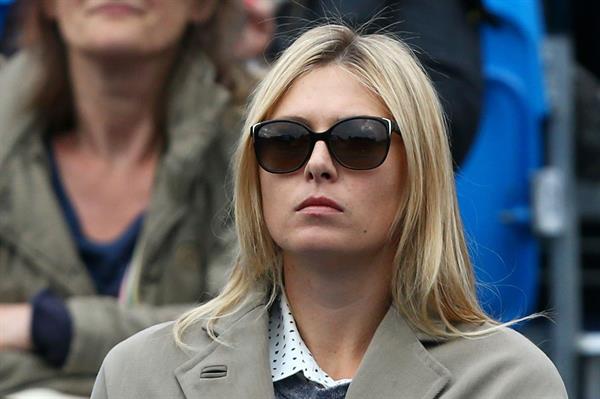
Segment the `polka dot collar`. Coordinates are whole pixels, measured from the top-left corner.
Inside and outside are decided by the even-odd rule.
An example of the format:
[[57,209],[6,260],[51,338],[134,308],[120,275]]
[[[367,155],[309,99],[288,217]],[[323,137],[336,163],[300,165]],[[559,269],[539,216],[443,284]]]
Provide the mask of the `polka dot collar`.
[[291,376],[301,371],[305,378],[328,388],[347,383],[351,381],[350,379],[334,380],[323,371],[318,365],[303,341],[300,335],[291,312],[289,308],[285,294],[281,294],[272,307],[269,316],[268,334],[270,361],[272,378],[273,382],[281,380]]

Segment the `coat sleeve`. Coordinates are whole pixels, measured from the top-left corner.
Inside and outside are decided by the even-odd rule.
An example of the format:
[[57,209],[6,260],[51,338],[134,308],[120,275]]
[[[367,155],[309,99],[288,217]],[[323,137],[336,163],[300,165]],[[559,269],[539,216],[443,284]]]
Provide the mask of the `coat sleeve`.
[[73,338],[63,371],[69,373],[95,373],[100,367],[104,358],[112,347],[135,333],[155,324],[176,319],[180,315],[194,306],[194,304],[161,306],[144,305],[128,306],[119,303],[116,298],[94,296],[92,297],[74,297],[67,299],[67,305],[73,321]]

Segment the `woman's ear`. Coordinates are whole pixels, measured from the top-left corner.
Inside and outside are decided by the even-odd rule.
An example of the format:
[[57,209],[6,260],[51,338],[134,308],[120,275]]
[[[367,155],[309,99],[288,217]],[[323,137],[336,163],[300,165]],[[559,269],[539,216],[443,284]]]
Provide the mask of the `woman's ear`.
[[217,0],[205,0],[201,1],[197,0],[192,0],[193,2],[190,18],[191,22],[195,24],[202,24],[208,21],[212,17],[215,12],[217,5]]

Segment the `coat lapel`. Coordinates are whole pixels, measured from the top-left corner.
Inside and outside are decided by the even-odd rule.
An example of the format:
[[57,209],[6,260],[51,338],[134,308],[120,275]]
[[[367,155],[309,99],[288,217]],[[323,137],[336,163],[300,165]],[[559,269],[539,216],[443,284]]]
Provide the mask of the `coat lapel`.
[[402,398],[413,399],[427,399],[436,397],[450,380],[451,374],[444,366],[431,356],[408,325],[395,308],[391,307],[378,328],[371,342],[347,393],[346,399],[357,399],[361,398],[380,399]]
[[270,374],[267,333],[267,321],[268,313],[262,303],[248,312],[219,335],[219,339],[228,344],[227,346],[214,342],[208,346],[205,350],[183,364],[175,370],[176,377],[186,398],[220,399],[225,398],[268,399],[274,397],[272,378]]

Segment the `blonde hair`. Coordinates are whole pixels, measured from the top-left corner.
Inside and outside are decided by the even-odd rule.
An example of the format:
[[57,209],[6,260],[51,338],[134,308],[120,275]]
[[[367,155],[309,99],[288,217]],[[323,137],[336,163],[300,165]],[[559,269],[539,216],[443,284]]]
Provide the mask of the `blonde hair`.
[[[295,80],[314,69],[327,65],[337,65],[351,73],[383,101],[400,128],[406,155],[405,197],[398,200],[398,208],[389,238],[397,242],[393,279],[391,285],[393,304],[416,330],[438,338],[478,336],[497,328],[498,324],[482,311],[476,298],[474,277],[465,241],[456,198],[452,164],[443,112],[432,84],[410,49],[400,41],[382,34],[361,35],[344,26],[326,25],[311,29],[299,37],[283,54],[256,90],[249,106],[247,117],[235,158],[234,173],[235,178],[234,209],[240,252],[228,282],[220,294],[215,299],[183,315],[175,324],[174,330],[176,342],[183,346],[182,335],[187,328],[202,319],[207,320],[207,331],[215,339],[213,327],[216,320],[240,308],[251,292],[262,290],[270,305],[283,287],[281,258],[277,247],[268,233],[263,216],[257,165],[249,132],[250,126],[264,119]],[[482,330],[464,331],[458,328],[459,323],[480,324],[487,322],[493,324]]]

